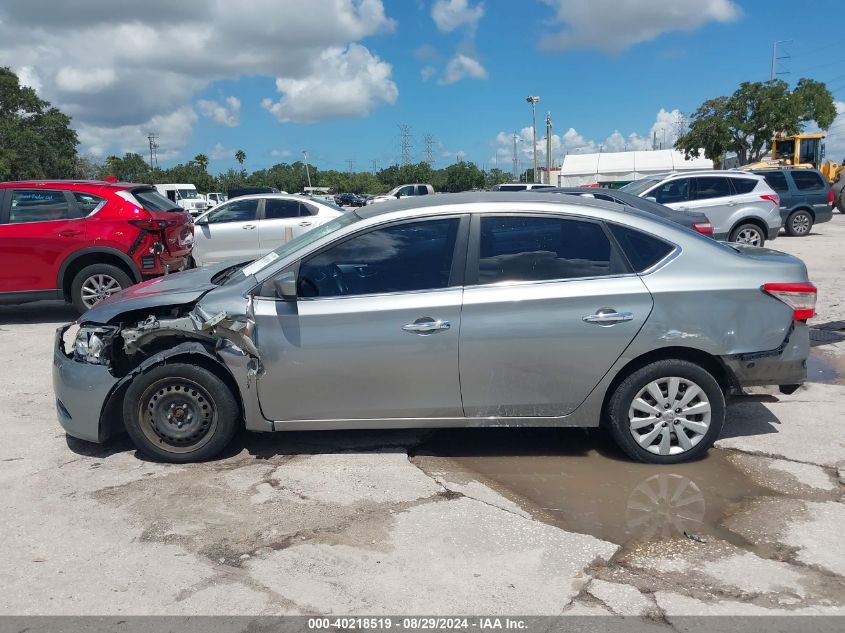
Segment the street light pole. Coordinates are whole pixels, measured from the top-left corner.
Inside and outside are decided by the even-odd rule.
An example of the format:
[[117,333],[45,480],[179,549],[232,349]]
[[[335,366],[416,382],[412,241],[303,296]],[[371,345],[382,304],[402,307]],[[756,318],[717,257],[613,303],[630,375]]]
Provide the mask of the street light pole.
[[527,96],[526,101],[531,104],[532,116],[533,153],[533,170],[532,179],[534,183],[538,182],[537,177],[537,159],[536,136],[536,105],[540,100],[540,96]]
[[307,180],[309,189],[311,188],[310,171],[309,172],[308,158],[307,151],[303,150],[302,154],[303,153],[305,164]]

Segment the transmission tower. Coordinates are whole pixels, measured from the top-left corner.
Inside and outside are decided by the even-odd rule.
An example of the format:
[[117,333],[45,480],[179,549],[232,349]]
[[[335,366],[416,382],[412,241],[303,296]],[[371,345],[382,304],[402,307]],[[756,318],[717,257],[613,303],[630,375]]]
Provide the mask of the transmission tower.
[[412,147],[411,140],[411,133],[410,126],[404,124],[399,125],[400,135],[400,141],[401,163],[403,165],[408,165],[411,161],[411,151]]
[[157,168],[157,150],[159,146],[158,141],[159,136],[152,132],[150,132],[147,137],[149,142],[150,162],[150,169]]
[[432,166],[434,161],[433,159],[434,139],[433,135],[429,134],[426,134],[423,139],[424,143],[424,158],[425,162]]
[[348,162],[348,171],[350,174],[353,173],[354,169],[354,165],[355,163],[354,159],[348,159],[347,164]]

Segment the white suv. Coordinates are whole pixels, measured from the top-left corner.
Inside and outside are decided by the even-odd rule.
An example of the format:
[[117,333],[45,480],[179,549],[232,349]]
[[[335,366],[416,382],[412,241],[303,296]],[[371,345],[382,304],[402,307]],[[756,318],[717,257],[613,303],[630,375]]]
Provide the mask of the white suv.
[[761,247],[767,239],[775,239],[782,225],[779,209],[779,196],[766,182],[763,177],[744,172],[728,170],[712,170],[689,172],[660,174],[635,181],[624,186],[621,190],[646,198],[675,209],[703,212],[712,224],[715,239],[743,243]]

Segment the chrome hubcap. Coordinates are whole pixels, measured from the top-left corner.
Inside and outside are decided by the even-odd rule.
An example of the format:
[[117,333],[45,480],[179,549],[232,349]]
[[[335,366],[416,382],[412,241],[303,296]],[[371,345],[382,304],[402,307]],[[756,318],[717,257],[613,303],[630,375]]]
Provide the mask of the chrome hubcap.
[[217,424],[216,408],[210,395],[198,384],[188,379],[180,378],[165,378],[154,383],[143,393],[139,406],[139,418],[142,430],[146,437],[161,448],[170,452],[181,453],[197,450],[211,439]]
[[81,294],[82,300],[86,307],[91,308],[101,300],[122,289],[118,281],[109,275],[105,274],[96,274],[86,279],[81,286]]
[[750,228],[746,228],[738,233],[735,242],[755,246],[759,246],[762,240],[762,237],[760,233],[757,229]]
[[802,234],[808,232],[810,226],[810,222],[809,217],[802,213],[795,216],[792,220],[792,228],[795,233]]
[[700,442],[710,427],[711,413],[711,406],[705,392],[696,384],[688,379],[677,377],[667,377],[650,382],[639,391],[629,407],[629,428],[634,439],[644,449],[659,455],[674,455],[683,453],[691,449]]

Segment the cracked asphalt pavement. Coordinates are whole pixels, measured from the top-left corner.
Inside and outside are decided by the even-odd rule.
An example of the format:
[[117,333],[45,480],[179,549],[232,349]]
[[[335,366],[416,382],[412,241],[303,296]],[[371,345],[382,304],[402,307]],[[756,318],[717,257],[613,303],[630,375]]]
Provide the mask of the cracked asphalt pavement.
[[0,365],[4,366],[0,453],[0,615],[420,614],[617,614],[642,616],[662,628],[685,615],[845,614],[845,503],[845,434],[843,428],[845,357],[845,279],[839,257],[845,236],[845,217],[839,214],[805,238],[781,237],[771,246],[803,257],[820,292],[810,376],[816,379],[788,397],[766,388],[729,407],[724,434],[706,459],[687,465],[659,467],[628,463],[601,432],[572,429],[519,429],[241,434],[223,459],[199,465],[165,465],[141,459],[125,438],[102,447],[67,438],[56,421],[50,376],[53,330],[74,315],[55,302],[0,308]]

